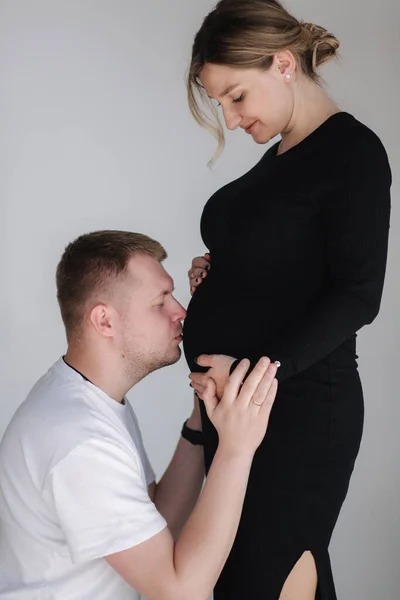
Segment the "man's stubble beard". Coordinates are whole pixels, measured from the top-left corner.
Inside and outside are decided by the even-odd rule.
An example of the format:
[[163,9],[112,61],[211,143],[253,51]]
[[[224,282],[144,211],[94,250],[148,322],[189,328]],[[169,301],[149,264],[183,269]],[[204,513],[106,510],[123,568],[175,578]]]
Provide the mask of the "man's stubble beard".
[[125,362],[125,372],[128,380],[136,383],[151,373],[164,367],[172,365],[179,361],[182,352],[179,346],[176,346],[174,354],[171,347],[169,354],[166,353],[162,356],[156,352],[152,352],[146,353],[138,347],[132,349],[132,345],[125,344],[125,347],[122,352],[123,358]]

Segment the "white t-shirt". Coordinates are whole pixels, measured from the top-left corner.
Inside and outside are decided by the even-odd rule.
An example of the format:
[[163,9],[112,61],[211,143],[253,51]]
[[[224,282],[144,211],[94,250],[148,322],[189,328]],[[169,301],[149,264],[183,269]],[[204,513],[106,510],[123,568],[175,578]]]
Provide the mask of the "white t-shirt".
[[13,418],[0,444],[0,600],[135,600],[140,597],[109,565],[103,556],[129,548],[150,538],[166,527],[166,523],[148,496],[147,487],[155,478],[143,445],[138,423],[129,403],[119,404],[59,359],[36,384]]

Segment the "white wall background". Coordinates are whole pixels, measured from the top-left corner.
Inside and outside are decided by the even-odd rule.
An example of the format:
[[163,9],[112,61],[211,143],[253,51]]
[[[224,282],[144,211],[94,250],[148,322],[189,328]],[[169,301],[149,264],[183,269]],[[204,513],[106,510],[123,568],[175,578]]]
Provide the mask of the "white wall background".
[[[211,0],[18,0],[0,0],[0,212],[1,338],[0,436],[33,383],[66,348],[55,296],[54,270],[65,245],[82,232],[102,228],[122,228],[144,232],[160,240],[169,252],[167,267],[176,281],[176,295],[185,305],[189,299],[186,274],[192,257],[204,251],[199,235],[199,219],[204,202],[215,189],[250,168],[265,149],[255,145],[239,131],[229,135],[227,149],[212,173],[205,166],[214,149],[214,141],[191,120],[186,104],[184,80],[193,34],[212,5]],[[398,108],[400,103],[399,34],[400,7],[396,0],[366,3],[362,0],[288,0],[287,4],[299,17],[329,27],[342,41],[342,61],[324,71],[331,93],[341,106],[371,126],[384,140],[394,172],[391,246],[385,291],[380,318],[359,336],[360,367],[365,389],[366,423],[363,444],[347,501],[335,533],[331,550],[339,600],[396,600],[400,589],[399,450],[399,399],[397,371],[400,354],[398,263],[400,258],[398,205],[400,161]],[[153,375],[129,395],[138,412],[149,453],[160,475],[172,454],[182,421],[192,408],[186,365],[184,361]]]

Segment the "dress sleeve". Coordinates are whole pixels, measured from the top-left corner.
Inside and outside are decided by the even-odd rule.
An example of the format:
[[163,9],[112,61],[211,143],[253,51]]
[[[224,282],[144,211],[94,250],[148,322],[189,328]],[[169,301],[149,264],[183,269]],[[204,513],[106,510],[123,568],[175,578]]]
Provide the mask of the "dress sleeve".
[[[367,129],[368,137],[350,153],[343,167],[337,192],[326,198],[321,208],[326,235],[327,281],[324,292],[289,331],[285,332],[274,348],[266,347],[265,354],[274,361],[279,360],[281,365],[277,375],[277,380],[282,381],[306,369],[329,354],[365,325],[371,323],[379,312],[386,267],[389,226],[391,173],[386,153],[379,139]],[[252,367],[257,361],[253,356]],[[232,366],[231,371],[236,367],[236,361]]]

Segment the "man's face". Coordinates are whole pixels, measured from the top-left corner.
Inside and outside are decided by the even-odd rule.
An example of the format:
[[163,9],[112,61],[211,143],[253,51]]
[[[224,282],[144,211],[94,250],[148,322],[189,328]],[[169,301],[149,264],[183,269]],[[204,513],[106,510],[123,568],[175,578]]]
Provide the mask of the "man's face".
[[128,264],[128,272],[126,277],[118,286],[118,295],[116,295],[116,303],[118,315],[115,339],[122,358],[125,362],[127,374],[134,377],[143,377],[149,373],[164,366],[173,364],[179,360],[181,353],[179,345],[182,340],[182,321],[186,315],[186,311],[173,296],[173,281],[160,263],[155,259],[145,255],[139,255],[132,258]]

